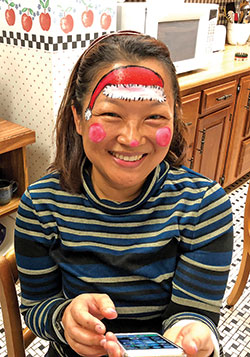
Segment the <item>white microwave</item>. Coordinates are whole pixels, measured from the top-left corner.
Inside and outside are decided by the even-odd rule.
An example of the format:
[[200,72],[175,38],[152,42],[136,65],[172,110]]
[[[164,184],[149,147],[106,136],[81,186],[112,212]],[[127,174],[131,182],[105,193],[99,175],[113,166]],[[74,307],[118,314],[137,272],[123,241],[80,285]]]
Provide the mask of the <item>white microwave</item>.
[[207,67],[210,55],[213,51],[214,35],[218,17],[219,5],[213,4],[182,4],[178,7],[178,2],[172,2],[164,0],[152,0],[147,2],[138,2],[120,3],[117,7],[117,30],[133,30],[150,35],[164,42],[169,48],[171,58],[175,65],[177,73],[182,73]]

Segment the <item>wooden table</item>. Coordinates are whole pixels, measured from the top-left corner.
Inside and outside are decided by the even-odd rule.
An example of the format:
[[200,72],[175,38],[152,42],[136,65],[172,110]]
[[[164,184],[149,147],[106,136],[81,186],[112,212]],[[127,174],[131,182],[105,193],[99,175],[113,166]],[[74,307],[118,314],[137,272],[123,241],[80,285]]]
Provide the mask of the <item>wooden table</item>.
[[35,132],[22,126],[0,118],[0,178],[4,178],[10,180],[14,180],[18,182],[18,189],[11,201],[7,204],[0,207],[0,216],[13,212],[17,209],[21,196],[27,187],[28,185],[28,171],[26,159],[26,146],[35,142]]

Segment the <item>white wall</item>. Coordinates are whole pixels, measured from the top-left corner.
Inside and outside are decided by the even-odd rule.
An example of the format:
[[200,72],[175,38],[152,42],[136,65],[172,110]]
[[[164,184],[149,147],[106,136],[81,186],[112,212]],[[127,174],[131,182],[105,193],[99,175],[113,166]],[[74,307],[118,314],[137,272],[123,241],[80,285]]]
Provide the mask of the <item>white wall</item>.
[[[46,170],[53,157],[55,148],[53,133],[56,115],[62,97],[71,71],[78,58],[91,41],[102,34],[116,29],[116,0],[89,0],[84,2],[89,5],[85,6],[83,2],[78,0],[55,0],[44,10],[39,1],[27,0],[19,0],[18,4],[10,6],[5,2],[0,2],[0,117],[36,131],[36,143],[27,146],[27,160],[30,184],[45,174]],[[6,250],[13,239],[15,216],[11,215],[6,217],[0,217],[0,222],[7,227],[7,239],[0,247],[0,253]],[[62,19],[68,15],[72,16],[74,27],[66,33],[62,26]],[[51,20],[50,26],[48,30],[43,29],[40,22],[40,15],[45,12],[48,14]],[[24,8],[31,9],[26,11],[26,15],[31,17],[32,26],[30,30],[23,28],[22,19],[25,12]],[[82,20],[82,15],[92,12],[94,16],[92,25],[88,27]],[[11,25],[7,22],[6,9],[15,14],[15,21]],[[108,28],[103,28],[103,14],[110,16],[111,22]],[[44,5],[47,1],[41,0]]]

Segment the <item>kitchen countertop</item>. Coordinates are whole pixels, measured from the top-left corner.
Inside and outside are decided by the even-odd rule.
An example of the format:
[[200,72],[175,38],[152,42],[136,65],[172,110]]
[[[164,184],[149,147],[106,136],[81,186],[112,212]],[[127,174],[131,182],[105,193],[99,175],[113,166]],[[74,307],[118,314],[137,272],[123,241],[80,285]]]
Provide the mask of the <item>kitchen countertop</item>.
[[[229,77],[231,75],[236,75],[250,70],[250,44],[246,44],[248,45],[240,46],[226,45],[225,50],[213,53],[209,62],[209,66],[207,68],[183,74],[178,75],[179,82],[181,91],[182,91],[201,85],[205,84],[210,83],[217,80]],[[234,60],[235,52],[243,52],[248,53],[248,58],[244,61],[238,61]]]

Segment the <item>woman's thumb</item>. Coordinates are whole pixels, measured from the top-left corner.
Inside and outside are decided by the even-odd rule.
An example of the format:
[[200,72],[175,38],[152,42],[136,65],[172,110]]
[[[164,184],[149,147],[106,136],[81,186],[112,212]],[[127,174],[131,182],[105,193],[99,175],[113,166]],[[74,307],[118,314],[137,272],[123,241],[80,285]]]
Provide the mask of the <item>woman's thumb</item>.
[[188,335],[184,337],[182,341],[182,346],[185,352],[189,355],[195,355],[197,353],[199,349],[197,345],[197,342],[192,339],[189,338]]
[[200,351],[210,352],[211,355],[213,349],[213,345],[211,339],[211,332],[210,330],[205,324],[201,323],[191,323],[182,328],[182,329],[178,337],[178,341],[180,339],[181,344],[186,354],[191,355],[195,355]]

